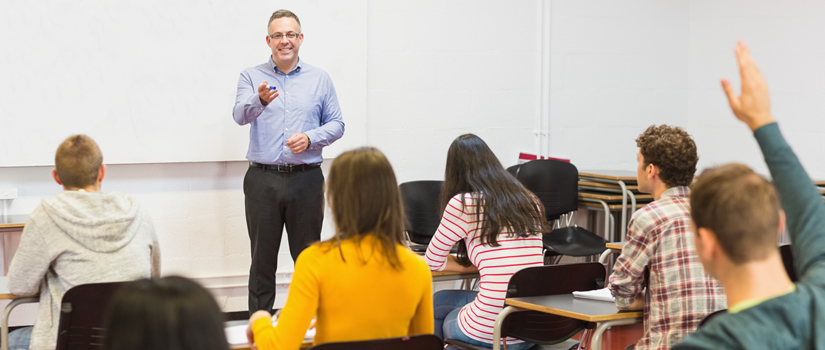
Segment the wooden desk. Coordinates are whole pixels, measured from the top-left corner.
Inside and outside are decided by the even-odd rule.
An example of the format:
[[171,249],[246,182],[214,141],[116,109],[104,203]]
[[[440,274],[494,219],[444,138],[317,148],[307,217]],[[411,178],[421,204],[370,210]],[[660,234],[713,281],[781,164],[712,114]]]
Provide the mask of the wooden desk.
[[623,248],[625,246],[626,242],[609,242],[607,243],[606,244],[606,248],[613,250],[617,250],[620,252]]
[[17,231],[22,231],[29,216],[30,215],[2,215],[0,218],[0,232]]
[[623,241],[626,233],[628,212],[627,207],[628,198],[630,198],[632,210],[636,210],[636,201],[634,193],[628,187],[628,185],[637,186],[636,177],[637,175],[635,171],[612,170],[593,170],[591,171],[583,171],[579,172],[580,181],[601,183],[619,186],[621,195],[621,207],[620,236],[619,241]]
[[[493,337],[495,339],[501,339],[501,323],[508,314],[515,312],[531,310],[597,323],[590,343],[593,350],[601,350],[603,333],[611,326],[626,325],[642,322],[643,311],[620,312],[614,303],[576,298],[571,294],[517,298],[509,298],[505,300],[505,307],[496,320]],[[499,343],[494,341],[493,350],[499,350]]]

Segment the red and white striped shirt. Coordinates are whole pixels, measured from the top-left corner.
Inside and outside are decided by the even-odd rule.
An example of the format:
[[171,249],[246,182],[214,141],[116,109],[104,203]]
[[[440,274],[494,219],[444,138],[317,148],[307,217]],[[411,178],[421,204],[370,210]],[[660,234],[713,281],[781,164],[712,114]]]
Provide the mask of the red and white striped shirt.
[[[543,252],[542,237],[538,235],[522,238],[515,236],[510,237],[508,230],[503,230],[496,240],[501,246],[494,247],[480,243],[483,220],[483,210],[476,217],[477,194],[465,194],[466,207],[462,205],[460,194],[453,197],[447,205],[439,227],[428,247],[425,258],[431,270],[440,271],[445,268],[450,249],[458,240],[464,240],[471,262],[478,268],[480,275],[479,293],[474,301],[461,309],[458,317],[459,325],[463,332],[472,339],[489,343],[493,343],[493,330],[495,319],[503,308],[508,284],[511,276],[517,271],[526,267],[543,265]],[[506,338],[507,343],[521,343],[516,338]]]

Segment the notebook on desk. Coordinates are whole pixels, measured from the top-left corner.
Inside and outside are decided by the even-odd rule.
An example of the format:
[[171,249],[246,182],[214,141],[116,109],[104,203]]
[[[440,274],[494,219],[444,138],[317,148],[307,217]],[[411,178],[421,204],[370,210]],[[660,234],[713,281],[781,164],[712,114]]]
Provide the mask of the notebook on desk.
[[595,290],[587,291],[574,291],[573,293],[574,297],[601,301],[610,302],[615,302],[615,299],[611,293],[608,288],[604,288]]
[[[246,333],[248,326],[248,322],[244,320],[239,321],[234,321],[226,322],[224,328],[227,341],[230,345],[241,345],[248,344],[248,341]],[[314,339],[316,332],[316,328],[312,328],[307,330],[303,341],[311,341]],[[273,327],[277,325],[277,321],[272,322]]]

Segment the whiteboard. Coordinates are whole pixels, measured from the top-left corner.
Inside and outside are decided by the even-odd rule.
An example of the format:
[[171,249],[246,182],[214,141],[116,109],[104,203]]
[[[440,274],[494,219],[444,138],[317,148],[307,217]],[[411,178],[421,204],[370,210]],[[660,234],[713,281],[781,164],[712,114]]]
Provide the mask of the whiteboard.
[[69,135],[83,133],[92,136],[103,150],[105,163],[151,163],[243,160],[247,151],[249,126],[238,126],[231,116],[239,74],[242,69],[266,62],[271,52],[265,41],[268,18],[278,8],[290,9],[300,17],[305,38],[299,55],[303,61],[326,70],[335,84],[347,128],[344,137],[326,150],[324,156],[333,157],[342,151],[365,143],[366,105],[367,1],[244,1],[148,0],[134,1],[46,0],[42,1],[0,1],[0,166],[52,165],[56,147]]

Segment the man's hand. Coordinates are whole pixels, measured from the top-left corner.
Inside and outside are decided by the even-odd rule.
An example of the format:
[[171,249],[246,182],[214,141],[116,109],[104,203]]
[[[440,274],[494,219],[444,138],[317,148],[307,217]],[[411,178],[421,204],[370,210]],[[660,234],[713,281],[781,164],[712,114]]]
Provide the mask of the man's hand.
[[634,302],[629,305],[623,307],[621,306],[617,306],[618,309],[622,311],[634,311],[643,310],[644,308],[644,303],[645,297],[643,292],[638,294]]
[[770,112],[770,105],[767,87],[763,77],[753,60],[750,52],[746,45],[740,40],[735,49],[739,65],[742,84],[742,91],[741,95],[737,97],[730,82],[726,79],[722,79],[721,82],[728,99],[731,108],[737,118],[745,123],[754,131],[760,127],[775,121]]
[[258,92],[261,103],[265,106],[274,100],[279,94],[278,89],[273,89],[275,90],[270,89],[267,81],[265,81],[260,85],[258,87]]
[[286,142],[286,146],[290,148],[295,155],[301,153],[307,149],[309,145],[309,140],[307,135],[303,133],[298,133],[292,135]]

